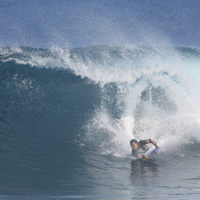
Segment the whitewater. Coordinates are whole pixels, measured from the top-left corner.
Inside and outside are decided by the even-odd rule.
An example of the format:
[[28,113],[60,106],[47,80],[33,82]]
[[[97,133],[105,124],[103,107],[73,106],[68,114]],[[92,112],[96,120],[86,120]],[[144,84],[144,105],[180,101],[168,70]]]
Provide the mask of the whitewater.
[[[6,199],[164,199],[198,199],[200,192],[199,160],[200,130],[200,50],[196,48],[176,47],[118,46],[105,45],[76,48],[63,48],[53,47],[48,49],[25,47],[0,47],[0,54],[0,159],[0,199]],[[133,138],[141,140],[150,138],[156,140],[162,150],[150,160],[146,162],[136,160],[132,157],[129,141]]]

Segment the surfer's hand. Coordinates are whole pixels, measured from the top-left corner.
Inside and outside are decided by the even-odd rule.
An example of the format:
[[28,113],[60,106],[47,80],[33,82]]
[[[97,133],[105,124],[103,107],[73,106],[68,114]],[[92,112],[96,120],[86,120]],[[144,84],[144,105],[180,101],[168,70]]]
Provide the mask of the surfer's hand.
[[142,157],[144,159],[148,159],[149,157],[147,155],[143,154]]

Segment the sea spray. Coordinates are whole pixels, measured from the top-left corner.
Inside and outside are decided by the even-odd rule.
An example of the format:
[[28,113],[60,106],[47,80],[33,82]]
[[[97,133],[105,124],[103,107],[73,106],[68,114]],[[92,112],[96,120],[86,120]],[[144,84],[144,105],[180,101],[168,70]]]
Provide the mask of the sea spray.
[[[198,50],[179,48],[162,48],[127,46],[122,47],[110,46],[94,46],[94,47],[63,49],[58,48],[46,49],[36,49],[23,47],[1,48],[1,61],[5,63],[14,62],[23,66],[27,65],[39,68],[62,70],[67,71],[88,82],[97,86],[99,90],[99,105],[95,106],[95,109],[82,126],[86,134],[85,141],[98,141],[102,151],[125,156],[129,151],[129,140],[132,138],[141,139],[152,138],[156,140],[165,148],[171,143],[175,145],[183,138],[189,139],[195,137],[199,139],[199,97],[198,92],[200,88],[198,75],[199,57]],[[29,87],[34,81],[24,78],[22,81],[23,85]],[[13,77],[13,80],[20,76],[16,73]]]

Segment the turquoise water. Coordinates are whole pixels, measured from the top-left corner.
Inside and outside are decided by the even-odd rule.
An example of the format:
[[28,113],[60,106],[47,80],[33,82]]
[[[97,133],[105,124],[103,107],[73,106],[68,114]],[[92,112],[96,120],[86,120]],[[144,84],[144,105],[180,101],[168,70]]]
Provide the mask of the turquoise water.
[[[157,199],[197,199],[200,193],[199,182],[199,157],[198,153],[200,136],[199,99],[199,50],[188,48],[162,48],[103,46],[84,48],[60,49],[44,49],[17,47],[1,48],[0,75],[1,79],[0,88],[0,161],[0,194],[1,199]],[[132,159],[129,143],[131,138],[142,139],[151,138],[157,141],[162,150],[152,159],[146,162]]]

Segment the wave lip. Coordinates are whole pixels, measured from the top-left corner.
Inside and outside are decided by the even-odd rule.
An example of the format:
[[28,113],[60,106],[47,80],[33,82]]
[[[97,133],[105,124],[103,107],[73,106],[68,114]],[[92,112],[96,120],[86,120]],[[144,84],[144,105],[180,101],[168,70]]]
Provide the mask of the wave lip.
[[[164,73],[168,73],[171,77],[175,75],[179,72],[179,67],[182,63],[182,56],[183,58],[198,56],[199,54],[197,49],[179,48],[174,49],[172,48],[159,48],[161,49],[150,47],[139,47],[131,46],[127,47],[111,46],[95,46],[91,47],[66,49],[55,48],[49,49],[45,49],[25,47],[16,47],[2,48],[0,50],[2,61],[6,62],[12,60],[19,64],[27,64],[33,66],[49,68],[59,68],[72,70],[76,75],[80,75],[82,77],[87,77],[96,82],[104,83],[115,82],[126,82],[133,83],[142,77],[146,76],[157,75]],[[176,63],[176,67],[174,67],[174,63]]]

